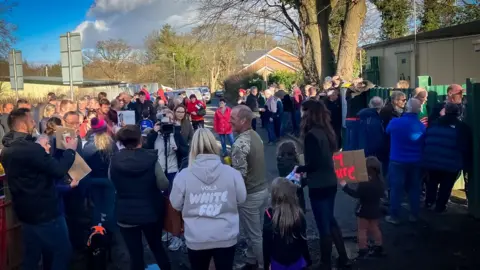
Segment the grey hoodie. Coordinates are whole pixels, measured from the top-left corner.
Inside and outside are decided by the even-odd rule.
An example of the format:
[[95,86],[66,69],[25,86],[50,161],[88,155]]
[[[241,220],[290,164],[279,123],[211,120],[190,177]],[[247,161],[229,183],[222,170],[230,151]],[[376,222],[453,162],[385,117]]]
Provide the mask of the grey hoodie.
[[239,233],[239,221],[238,204],[243,203],[246,198],[246,190],[243,178],[239,172],[231,167],[223,164],[218,155],[200,154],[196,158],[188,167],[176,175],[170,195],[171,206],[181,212],[184,220],[186,245],[189,249],[196,250],[200,250],[231,247],[237,243],[237,237]]

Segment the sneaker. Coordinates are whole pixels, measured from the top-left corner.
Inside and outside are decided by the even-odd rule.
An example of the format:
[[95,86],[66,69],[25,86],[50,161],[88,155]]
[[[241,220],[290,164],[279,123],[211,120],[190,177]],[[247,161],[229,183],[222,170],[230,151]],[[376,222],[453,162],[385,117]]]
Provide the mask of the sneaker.
[[385,250],[384,252],[383,246],[373,246],[371,249],[370,254],[371,256],[376,257],[385,257],[386,255]]
[[162,242],[167,242],[173,238],[171,237],[173,237],[171,233],[167,232],[163,234],[162,238]]
[[174,236],[171,241],[169,246],[168,247],[169,250],[172,251],[176,251],[180,249],[183,245],[183,241],[178,237],[176,237]]
[[400,222],[395,218],[391,216],[386,216],[385,219],[385,221],[391,224],[398,225]]
[[346,258],[338,258],[336,264],[336,268],[339,269],[350,269],[352,267],[352,263],[350,259],[348,257]]
[[362,260],[366,258],[369,254],[369,250],[367,249],[359,249],[357,256],[355,259],[356,261],[358,260]]

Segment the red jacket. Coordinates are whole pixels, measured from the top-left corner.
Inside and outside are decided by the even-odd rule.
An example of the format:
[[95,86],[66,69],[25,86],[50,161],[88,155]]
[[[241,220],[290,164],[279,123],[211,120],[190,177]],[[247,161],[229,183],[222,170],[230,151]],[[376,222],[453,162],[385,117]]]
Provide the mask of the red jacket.
[[191,116],[191,120],[194,121],[200,121],[204,120],[204,117],[202,116],[197,115],[193,115],[190,113],[194,112],[198,113],[199,107],[202,107],[206,109],[206,105],[202,102],[198,100],[194,101],[196,102],[188,102],[187,105],[187,111]]
[[222,114],[222,109],[220,108],[217,109],[214,116],[214,131],[218,134],[220,135],[225,134],[231,134],[232,132],[232,127],[230,123],[231,108],[227,107],[226,106],[224,114],[223,112]]

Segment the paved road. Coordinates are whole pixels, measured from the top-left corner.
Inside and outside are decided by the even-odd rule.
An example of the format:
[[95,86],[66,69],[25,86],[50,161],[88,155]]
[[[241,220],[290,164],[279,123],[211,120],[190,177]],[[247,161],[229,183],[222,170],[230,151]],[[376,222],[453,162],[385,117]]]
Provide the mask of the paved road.
[[[469,269],[480,269],[480,258],[478,254],[478,244],[480,240],[480,234],[478,230],[480,223],[467,218],[466,214],[457,211],[453,211],[446,215],[435,216],[430,213],[425,213],[422,220],[418,224],[412,225],[405,222],[399,226],[395,226],[382,222],[381,226],[384,237],[384,245],[388,255],[385,259],[369,260],[357,263],[353,269],[372,270],[400,270],[409,269],[416,270],[431,269],[446,270]],[[354,237],[356,229],[354,213],[354,201],[339,190],[336,200],[335,214],[344,234],[345,241],[350,257],[354,257],[357,250]],[[311,254],[315,264],[320,260],[318,234],[308,201],[307,195],[307,211],[306,215],[308,225],[307,234]],[[129,258],[120,235],[115,236],[117,243],[113,252],[113,261],[108,269],[115,270],[127,270],[129,266]],[[265,146],[265,152],[267,171],[266,177],[270,183],[277,176],[276,163],[276,146]],[[190,269],[187,255],[183,250],[168,253],[174,270]],[[212,128],[212,122],[213,114],[218,101],[214,99],[208,107],[206,119],[206,127]],[[145,259],[149,269],[158,269],[147,245],[145,245]],[[84,256],[77,255],[72,269],[85,269]],[[242,261],[242,253],[240,249],[236,257],[236,264]],[[260,127],[258,132],[265,141],[267,133]],[[409,213],[404,211],[405,220]]]
[[[355,204],[353,200],[340,191],[337,196],[337,203],[335,211],[336,216],[346,238],[351,239],[355,235],[356,227],[354,213],[354,206]],[[307,233],[314,260],[318,260],[319,249],[317,240],[319,239],[318,234],[310,207],[307,193],[306,192],[307,208],[307,214],[306,212],[308,226]],[[270,184],[275,177],[278,176],[276,165],[276,146],[269,146],[265,144],[266,171],[266,178]],[[183,269],[188,268],[188,257],[180,252],[170,252],[170,255],[174,269]],[[218,100],[213,98],[212,103],[208,105],[205,127],[212,129],[213,127],[213,116],[218,104]],[[259,128],[258,132],[265,142],[267,139],[267,133],[263,128]],[[355,243],[350,240],[347,244],[349,250],[353,253],[355,252]],[[242,261],[241,252],[239,252],[236,261],[238,263]],[[149,262],[154,262],[149,260]]]

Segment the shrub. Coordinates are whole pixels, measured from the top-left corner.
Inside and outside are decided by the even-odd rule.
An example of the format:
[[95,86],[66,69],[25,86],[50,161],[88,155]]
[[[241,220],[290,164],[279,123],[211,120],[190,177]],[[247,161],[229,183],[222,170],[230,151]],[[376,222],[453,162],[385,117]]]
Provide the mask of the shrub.
[[233,102],[237,101],[238,94],[238,90],[241,88],[246,89],[255,86],[260,90],[265,88],[265,84],[261,75],[256,73],[244,72],[239,72],[241,73],[234,74],[228,77],[224,82],[225,97],[228,101]]
[[303,78],[304,76],[302,72],[296,72],[296,73],[285,71],[280,71],[280,70],[274,72],[270,74],[268,80],[269,84],[275,83],[278,85],[282,84],[283,85],[284,85],[286,89],[281,89],[286,91],[290,91],[293,85],[295,84],[299,86],[304,83],[303,82]]

